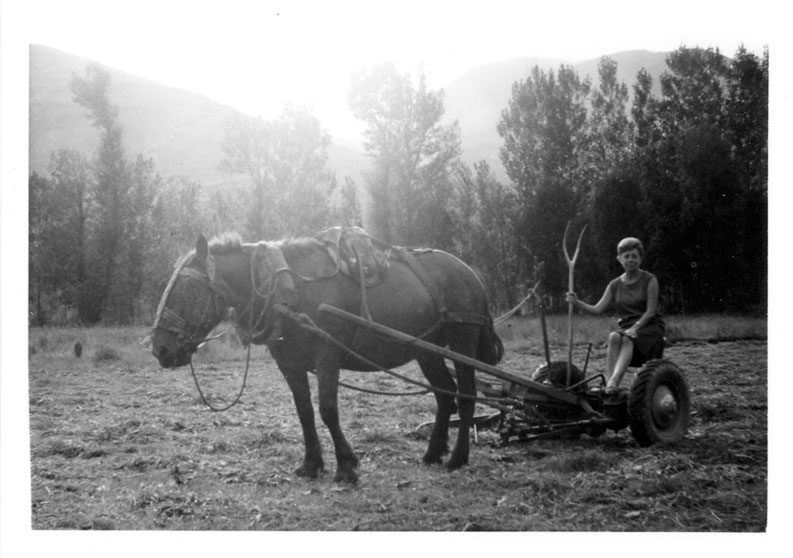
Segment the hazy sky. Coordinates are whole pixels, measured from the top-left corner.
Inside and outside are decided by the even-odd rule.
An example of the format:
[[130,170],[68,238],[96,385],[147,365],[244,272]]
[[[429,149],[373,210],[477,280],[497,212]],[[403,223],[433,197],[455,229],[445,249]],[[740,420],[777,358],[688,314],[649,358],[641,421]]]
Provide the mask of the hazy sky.
[[423,70],[433,88],[440,88],[477,65],[522,56],[557,58],[574,62],[626,50],[670,51],[680,46],[715,46],[731,56],[740,43],[759,54],[769,42],[769,12],[762,9],[766,2],[668,0],[661,2],[565,0],[536,2],[528,0],[452,1],[262,1],[243,0],[205,1],[2,0],[8,16],[21,24],[12,26],[23,41],[51,46],[158,82],[196,92],[251,114],[272,117],[279,113],[287,101],[310,104],[328,130],[350,126],[346,97],[351,73],[364,66],[387,60],[414,74]]

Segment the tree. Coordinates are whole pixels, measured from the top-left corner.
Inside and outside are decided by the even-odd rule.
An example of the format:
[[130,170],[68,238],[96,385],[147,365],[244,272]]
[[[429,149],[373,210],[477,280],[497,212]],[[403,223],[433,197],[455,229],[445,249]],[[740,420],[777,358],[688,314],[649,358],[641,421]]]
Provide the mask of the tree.
[[521,213],[518,245],[526,270],[546,263],[545,288],[559,292],[566,286],[566,271],[559,244],[566,222],[573,219],[573,228],[590,225],[583,250],[594,255],[583,260],[578,270],[577,289],[586,296],[599,296],[604,281],[619,270],[614,267],[614,247],[620,238],[636,235],[644,240],[647,251],[646,265],[659,276],[669,310],[696,311],[759,308],[765,303],[767,227],[767,109],[768,62],[740,49],[731,62],[714,49],[690,49],[683,47],[667,56],[667,71],[661,75],[661,98],[652,96],[653,79],[644,69],[637,73],[631,110],[627,110],[627,86],[617,82],[615,63],[607,58],[600,60],[598,86],[592,90],[564,66],[557,75],[534,68],[528,77],[514,85],[512,97],[497,127],[504,141],[500,156],[516,190]]
[[631,113],[636,132],[634,142],[638,151],[659,140],[656,126],[657,102],[652,93],[653,78],[644,67],[637,72],[636,82],[633,86],[633,104],[631,108]]
[[585,129],[585,142],[582,148],[582,167],[579,180],[588,181],[591,185],[603,179],[625,163],[630,155],[633,142],[634,126],[628,115],[628,102],[629,98],[627,84],[617,81],[617,64],[611,58],[603,57],[599,64],[599,77],[598,86],[591,91],[590,100],[590,108]]
[[52,155],[49,168],[51,176],[49,180],[34,173],[30,176],[30,220],[29,235],[31,294],[35,292],[36,320],[42,326],[46,317],[42,298],[48,293],[61,306],[75,306],[85,296],[86,272],[86,226],[89,209],[88,191],[91,184],[90,170],[87,162],[78,152],[71,150],[60,150]]
[[271,176],[274,156],[272,152],[273,138],[273,126],[262,119],[239,116],[226,123],[222,148],[224,155],[219,168],[228,172],[245,174],[252,181],[248,197],[245,233],[251,234],[253,238],[265,238],[276,236],[274,210],[275,187]]
[[331,221],[342,226],[363,226],[361,202],[359,198],[358,187],[354,180],[347,175],[342,185],[337,184],[335,178],[331,187],[332,194],[331,205]]
[[731,142],[736,148],[735,154],[738,172],[746,190],[767,190],[768,155],[767,151],[768,131],[768,74],[769,66],[768,49],[765,50],[762,60],[747,51],[741,45],[732,61],[728,70],[729,81],[727,86],[726,113],[726,126]]
[[[739,285],[740,296],[760,306],[767,300],[768,252],[768,118],[769,56],[767,47],[760,58],[748,52],[742,45],[732,60],[728,71],[729,79],[727,88],[726,119],[727,134],[733,147],[734,166],[738,176],[740,195],[739,206],[743,209],[742,230],[744,237],[740,257],[745,264],[742,280]],[[755,280],[759,269],[761,273],[761,281]]]
[[29,230],[28,243],[29,255],[28,264],[29,306],[34,307],[32,324],[42,326],[46,324],[46,319],[44,313],[43,297],[47,289],[45,273],[50,269],[49,254],[45,253],[47,247],[46,234],[48,209],[46,205],[52,188],[50,181],[34,172],[29,176]]
[[371,224],[375,234],[388,242],[413,245],[427,243],[440,248],[451,246],[452,240],[453,219],[446,204],[454,188],[452,177],[460,156],[459,126],[457,122],[447,125],[440,124],[443,113],[443,91],[430,91],[422,73],[415,84],[409,75],[399,73],[390,62],[353,75],[349,96],[349,104],[354,115],[365,123],[364,144],[367,153],[373,160],[373,171],[367,178],[368,190],[372,200]]
[[500,154],[508,175],[515,185],[521,210],[520,222],[518,228],[525,269],[533,269],[543,264],[545,269],[544,285],[549,292],[560,292],[565,288],[566,268],[561,255],[561,238],[567,222],[576,216],[580,200],[588,189],[582,177],[580,153],[587,143],[586,133],[587,112],[585,102],[590,90],[589,80],[580,80],[573,68],[562,65],[556,75],[553,71],[546,73],[535,66],[527,78],[513,84],[511,100],[501,116],[497,129],[504,141]]
[[[667,57],[668,70],[661,76],[662,98],[657,101],[645,94],[647,81],[640,82],[642,95],[636,95],[633,114],[640,117],[637,135],[641,149],[635,160],[641,175],[641,212],[659,275],[667,277],[676,291],[673,298],[684,303],[687,310],[738,308],[761,302],[762,295],[758,292],[757,270],[763,268],[764,258],[755,255],[762,252],[765,229],[754,224],[759,220],[763,223],[765,203],[762,195],[752,196],[749,177],[762,175],[763,150],[766,144],[763,129],[763,82],[761,64],[754,64],[739,52],[732,65],[714,49],[690,49],[683,47]],[[744,144],[743,138],[753,138],[749,129],[759,131],[759,135]]]
[[271,238],[276,236],[310,234],[328,224],[330,188],[333,182],[333,175],[325,169],[330,138],[316,117],[307,109],[288,105],[277,119],[271,121],[241,116],[227,123],[223,145],[224,156],[220,168],[229,172],[246,174],[251,183],[248,207],[246,232],[256,238]]
[[330,195],[335,176],[325,168],[328,157],[328,148],[330,144],[330,137],[316,116],[306,108],[288,105],[275,123],[276,154],[274,172],[274,179],[279,188],[281,195],[276,198],[277,213],[280,218],[280,229],[285,233],[296,235],[309,235],[328,225]]
[[[130,321],[137,322],[141,305],[141,300],[145,298],[143,290],[151,262],[157,258],[162,246],[155,241],[156,237],[153,207],[155,199],[163,189],[163,181],[157,173],[153,161],[140,155],[129,167],[130,183],[123,219],[124,238],[119,253],[103,319],[110,321],[124,323]],[[199,214],[188,212],[183,215],[193,219]],[[179,213],[189,210],[189,206],[176,209]]]
[[129,172],[123,145],[123,129],[118,120],[118,108],[110,99],[111,78],[107,70],[96,64],[87,66],[85,78],[72,74],[71,87],[75,102],[87,109],[89,118],[100,133],[100,143],[93,161],[93,185],[91,195],[93,206],[94,233],[92,261],[90,267],[92,272],[86,276],[85,287],[78,303],[81,320],[87,323],[96,323],[101,319],[102,311],[110,292],[125,233],[125,216],[128,192],[131,185]]
[[464,260],[477,268],[485,280],[495,306],[501,308],[512,308],[517,301],[517,292],[524,274],[516,244],[518,240],[517,230],[520,207],[517,203],[517,194],[514,189],[499,182],[494,176],[486,160],[475,164],[472,171],[467,165],[461,165],[457,175],[457,185],[456,194],[450,202],[457,209],[455,237],[455,250]]
[[[199,234],[205,234],[212,229],[211,219],[207,205],[211,206],[216,216],[220,201],[224,200],[218,191],[209,203],[202,201],[202,189],[199,184],[183,176],[176,176],[163,179],[153,173],[153,165],[139,159],[137,172],[141,186],[148,184],[154,192],[148,208],[148,217],[140,221],[141,228],[137,234],[145,238],[145,243],[139,243],[146,249],[132,257],[131,262],[137,257],[143,258],[142,274],[139,278],[139,303],[142,308],[150,310],[152,314],[141,317],[148,321],[153,318],[153,311],[157,305],[167,277],[172,274],[174,261],[195,246],[195,240]],[[229,230],[225,227],[214,231]]]
[[628,104],[629,97],[627,84],[617,81],[617,63],[610,58],[602,57],[598,67],[598,85],[590,91],[589,109],[579,156],[580,162],[576,181],[583,190],[579,196],[579,219],[590,224],[585,246],[591,257],[582,259],[578,266],[578,276],[580,284],[598,285],[598,289],[588,292],[584,289],[580,291],[596,298],[600,296],[599,287],[614,273],[614,247],[620,239],[628,235],[641,236],[642,222],[637,210],[639,201],[637,184],[632,170],[633,164],[635,126],[629,117]]
[[673,116],[669,123],[681,125],[703,124],[720,125],[724,114],[722,108],[724,103],[723,84],[727,74],[726,60],[717,49],[686,48],[682,47],[669,54],[666,60],[668,70],[661,75],[662,105],[661,110]]

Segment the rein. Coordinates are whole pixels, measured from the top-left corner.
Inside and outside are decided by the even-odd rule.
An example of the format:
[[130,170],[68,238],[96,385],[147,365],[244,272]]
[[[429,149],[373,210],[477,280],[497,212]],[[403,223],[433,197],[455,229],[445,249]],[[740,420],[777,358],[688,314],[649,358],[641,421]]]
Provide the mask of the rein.
[[[398,396],[420,395],[430,392],[438,393],[498,406],[510,402],[504,399],[485,398],[466,395],[432,386],[405,376],[367,359],[338,341],[318,326],[306,314],[297,314],[277,302],[271,305],[278,290],[278,277],[283,273],[311,282],[331,278],[340,272],[338,263],[335,272],[329,276],[307,278],[297,273],[284,262],[269,270],[266,281],[263,285],[257,281],[255,259],[258,254],[255,250],[252,255],[251,268],[251,296],[247,310],[249,321],[246,333],[247,354],[242,383],[238,392],[230,403],[221,407],[215,407],[209,402],[200,385],[192,359],[194,351],[190,353],[188,361],[195,386],[204,405],[213,412],[226,411],[239,403],[246,387],[249,371],[252,340],[266,331],[265,325],[261,330],[257,331],[267,312],[271,308],[286,317],[291,319],[300,327],[335,345],[355,358],[374,368],[401,380],[422,388],[421,391],[403,392],[389,392],[366,389],[338,381],[339,385],[352,390],[379,395]],[[232,327],[239,326],[239,318],[219,334],[183,339],[187,320],[165,308],[163,304],[154,325],[178,333],[177,343],[181,345],[190,344],[197,347],[224,336]],[[221,301],[225,301],[225,295],[213,282],[210,270],[205,274],[194,268],[185,267],[189,260],[185,258],[181,263],[182,267],[175,275],[201,281],[212,293],[203,314],[201,324],[205,322],[218,297]],[[515,309],[500,318],[499,322],[507,319],[536,291],[537,285]],[[254,319],[254,309],[257,296],[263,300],[262,309],[258,317]],[[243,311],[240,318],[247,312]]]
[[[187,344],[194,345],[196,349],[206,343],[220,338],[238,324],[238,320],[234,322],[221,332],[215,335],[208,335],[197,338],[190,336],[185,340],[186,326],[186,321],[182,316],[164,307],[166,296],[155,320],[155,326],[177,333],[177,344],[183,346]],[[280,268],[271,278],[269,292],[265,293],[260,292],[252,276],[252,284],[251,299],[248,305],[249,322],[248,333],[249,339],[253,337],[255,329],[259,324],[269,306],[268,302],[275,291],[277,273],[284,271]],[[190,258],[185,258],[180,263],[181,268],[174,275],[166,291],[170,289],[178,276],[199,281],[213,293],[204,310],[201,323],[205,323],[211,309],[216,303],[216,297],[225,300],[224,293],[213,283],[210,273],[205,274],[193,268],[185,267]],[[215,407],[208,400],[200,386],[192,360],[195,351],[190,352],[188,362],[194,383],[202,401],[211,411],[220,412],[227,410],[239,403],[246,387],[249,372],[251,344],[248,340],[246,361],[242,383],[236,396],[232,402],[222,407]],[[257,294],[265,301],[264,308],[254,324],[253,310]]]
[[203,403],[213,412],[222,412],[227,410],[239,403],[245,389],[248,375],[251,349],[251,344],[248,344],[245,369],[242,383],[238,393],[233,401],[227,405],[222,407],[214,407],[206,398],[200,386],[192,361],[192,354],[190,355],[189,362],[192,377],[194,381],[195,385]]
[[[242,384],[236,396],[232,402],[222,407],[214,407],[207,399],[202,391],[196,375],[192,361],[192,353],[190,354],[189,363],[193,380],[203,403],[213,412],[223,412],[233,407],[240,401],[245,389],[248,377],[252,344],[251,340],[256,336],[254,329],[258,327],[270,305],[269,303],[276,291],[278,274],[290,268],[277,268],[269,277],[267,292],[261,292],[257,284],[255,274],[255,266],[251,263],[251,281],[252,285],[251,296],[247,311],[249,315],[248,331],[246,332],[247,342],[246,360]],[[254,305],[257,295],[265,301],[262,311],[254,324]],[[217,339],[239,323],[235,322],[226,330],[220,334],[210,337],[206,337],[202,343]],[[252,259],[257,255],[254,251]],[[209,287],[213,287],[210,280]]]
[[510,405],[522,405],[519,401],[507,398],[497,398],[472,396],[436,387],[414,379],[382,366],[358,353],[342,343],[320,327],[307,314],[297,313],[286,308],[277,309],[286,317],[292,320],[300,327],[327,342],[339,348],[351,356],[376,370],[383,372],[393,377],[422,388],[422,392],[408,393],[392,393],[371,391],[338,382],[343,386],[351,389],[383,395],[418,395],[428,392],[443,394],[462,399],[472,400],[475,402],[484,403],[503,410],[511,409]]

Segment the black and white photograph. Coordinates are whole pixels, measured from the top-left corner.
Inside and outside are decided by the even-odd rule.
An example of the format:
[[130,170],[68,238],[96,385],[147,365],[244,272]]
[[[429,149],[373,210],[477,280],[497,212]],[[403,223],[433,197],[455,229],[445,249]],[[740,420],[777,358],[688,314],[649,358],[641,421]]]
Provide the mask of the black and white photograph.
[[1,550],[4,556],[217,555],[233,552],[358,554],[552,552],[747,555],[784,554],[789,386],[782,321],[787,313],[786,159],[791,100],[784,11],[773,2],[490,1],[185,1],[3,0],[0,4],[2,325]]

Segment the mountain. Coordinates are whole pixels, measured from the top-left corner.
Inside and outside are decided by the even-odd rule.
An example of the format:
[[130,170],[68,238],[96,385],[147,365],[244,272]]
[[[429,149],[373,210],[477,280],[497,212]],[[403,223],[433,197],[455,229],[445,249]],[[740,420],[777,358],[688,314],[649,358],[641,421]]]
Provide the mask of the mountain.
[[[240,113],[233,108],[219,104],[203,96],[130,75],[112,68],[107,68],[111,75],[111,98],[119,107],[119,120],[124,129],[124,136],[128,157],[132,158],[140,154],[154,160],[157,170],[162,176],[185,175],[207,186],[221,186],[235,180],[230,174],[217,170],[221,159],[225,123]],[[65,148],[75,149],[89,157],[98,145],[98,134],[86,117],[86,111],[74,102],[70,87],[71,75],[85,75],[85,69],[92,61],[48,47],[32,45],[30,49],[30,92],[29,97],[30,171],[46,173],[52,152]],[[330,145],[328,167],[336,171],[339,182],[348,174],[361,183],[361,172],[369,165],[366,155],[343,145]]]
[[[120,108],[119,119],[124,128],[128,157],[142,155],[153,159],[161,176],[185,175],[209,187],[221,187],[236,178],[218,170],[222,152],[224,123],[239,113],[233,108],[219,104],[204,96],[174,88],[108,68],[111,74],[111,97]],[[30,49],[30,170],[46,174],[52,152],[62,148],[73,148],[90,157],[98,142],[98,134],[91,126],[84,109],[74,102],[69,86],[72,74],[84,75],[89,60],[48,47],[32,45]],[[464,161],[471,163],[486,159],[500,179],[506,178],[498,156],[502,142],[496,131],[501,112],[509,102],[513,83],[526,78],[535,64],[545,70],[557,70],[564,60],[531,58],[526,57],[502,61],[475,68],[443,88],[445,92],[446,119],[460,121]],[[360,185],[364,184],[363,174],[370,166],[369,158],[360,150],[360,138],[333,137],[328,156],[328,168],[336,173],[339,183],[348,175]],[[631,88],[639,69],[643,67],[653,76],[657,95],[659,78],[665,67],[666,53],[632,51],[609,55],[618,65],[618,77]],[[572,64],[582,78],[589,76],[596,82],[599,58]]]
[[[511,98],[513,84],[528,77],[534,66],[539,66],[541,70],[557,72],[561,64],[571,65],[582,79],[588,76],[596,86],[601,57],[572,64],[563,60],[524,57],[497,62],[475,68],[444,87],[446,115],[446,121],[458,120],[460,126],[464,160],[469,163],[487,160],[494,172],[503,179],[505,175],[499,156],[502,141],[496,130],[501,114]],[[660,76],[666,68],[665,60],[668,53],[651,52],[638,50],[608,55],[617,63],[618,79],[627,84],[631,93],[638,71],[643,67],[653,78],[654,95],[660,96]]]

